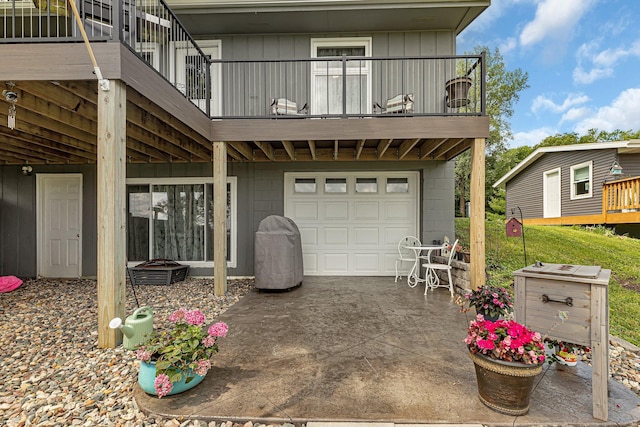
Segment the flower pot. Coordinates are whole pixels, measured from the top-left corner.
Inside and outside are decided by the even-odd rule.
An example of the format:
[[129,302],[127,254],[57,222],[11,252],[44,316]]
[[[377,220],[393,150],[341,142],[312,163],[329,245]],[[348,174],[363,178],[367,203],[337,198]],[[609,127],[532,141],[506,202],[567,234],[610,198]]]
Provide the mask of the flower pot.
[[[139,369],[138,382],[141,388],[147,393],[153,395],[158,395],[154,387],[154,383],[156,376],[156,369],[155,362],[149,363],[142,361]],[[188,390],[199,384],[205,377],[196,374],[187,384],[185,375],[183,375],[181,381],[172,384],[172,390],[167,395],[174,395]]]
[[470,263],[470,252],[463,252],[463,261],[466,263]]
[[537,365],[503,361],[490,358],[481,354],[475,354],[469,353],[470,357],[474,363],[478,387],[478,395],[481,402],[494,411],[512,416],[523,415],[529,411],[530,398],[536,377],[542,372],[542,363]]

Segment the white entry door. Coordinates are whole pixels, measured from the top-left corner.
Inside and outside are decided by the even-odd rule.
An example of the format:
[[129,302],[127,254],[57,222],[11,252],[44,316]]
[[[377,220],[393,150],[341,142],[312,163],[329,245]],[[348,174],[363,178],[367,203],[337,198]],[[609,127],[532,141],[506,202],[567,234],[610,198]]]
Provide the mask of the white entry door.
[[299,228],[302,242],[304,269],[306,275],[330,275],[373,276],[394,275],[394,263],[397,256],[397,245],[401,238],[408,235],[418,235],[418,172],[316,172],[312,173],[285,173],[285,215],[293,220]]
[[544,218],[555,218],[561,216],[561,184],[560,169],[553,169],[555,170],[548,171],[544,173],[543,200],[543,210]]
[[82,245],[82,174],[37,174],[37,194],[38,204],[37,208],[38,222],[38,275],[43,277],[62,278],[69,278],[80,277],[82,273],[81,263]]

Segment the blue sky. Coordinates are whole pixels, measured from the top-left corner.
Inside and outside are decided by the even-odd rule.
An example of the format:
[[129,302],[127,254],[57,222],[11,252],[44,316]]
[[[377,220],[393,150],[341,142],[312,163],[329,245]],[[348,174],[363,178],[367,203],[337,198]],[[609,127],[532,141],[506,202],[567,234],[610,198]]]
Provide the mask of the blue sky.
[[510,70],[520,68],[529,74],[529,88],[521,92],[514,114],[510,121],[514,139],[508,143],[510,147],[526,145],[533,146],[546,137],[557,133],[576,132],[581,135],[591,128],[608,131],[618,129],[640,131],[640,0],[492,0],[491,6],[458,37],[458,54],[471,51],[477,45],[487,46],[493,51],[497,46],[503,56],[506,68]]

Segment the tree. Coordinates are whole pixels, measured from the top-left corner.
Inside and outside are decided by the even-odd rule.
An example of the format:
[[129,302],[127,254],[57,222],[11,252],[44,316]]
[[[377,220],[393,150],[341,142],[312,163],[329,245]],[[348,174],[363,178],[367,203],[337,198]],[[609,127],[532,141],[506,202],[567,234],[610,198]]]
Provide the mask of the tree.
[[576,132],[569,132],[562,134],[558,134],[547,137],[534,147],[534,149],[542,147],[589,143],[619,141],[620,141],[640,138],[640,131],[630,131],[632,130],[623,131],[618,129],[611,132],[601,131],[594,129],[590,129],[586,135],[579,136]]
[[[485,51],[486,87],[486,111],[490,121],[490,135],[486,142],[486,184],[485,188],[486,200],[492,200],[495,191],[491,185],[499,176],[495,177],[494,167],[498,158],[506,149],[506,142],[512,138],[509,118],[513,115],[515,103],[519,100],[519,93],[528,87],[528,74],[519,68],[511,71],[507,70],[502,56],[497,48],[492,52],[486,46],[477,46],[471,54],[479,54]],[[456,196],[458,200],[460,213],[463,214],[468,196],[470,177],[470,153],[466,152],[458,157],[455,170],[456,178]]]

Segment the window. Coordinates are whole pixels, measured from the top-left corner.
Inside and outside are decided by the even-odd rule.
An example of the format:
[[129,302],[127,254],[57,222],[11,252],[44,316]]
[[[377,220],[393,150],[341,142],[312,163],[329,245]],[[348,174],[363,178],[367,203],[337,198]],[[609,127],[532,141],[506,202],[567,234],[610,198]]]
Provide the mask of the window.
[[325,178],[325,193],[347,193],[347,182],[346,178]]
[[592,161],[572,166],[571,169],[571,199],[577,199],[591,197],[592,195]]
[[377,193],[377,178],[356,178],[356,193]]
[[294,189],[296,193],[316,193],[316,183],[315,178],[295,178]]
[[408,193],[409,189],[408,178],[387,178],[386,189],[386,193]]
[[[127,179],[127,256],[130,262],[138,262],[156,258],[164,258],[204,267],[213,265],[213,185],[210,179],[176,178],[163,180],[151,179]],[[227,180],[227,216],[226,220],[227,246],[227,261],[230,267],[235,267],[236,206],[236,179],[232,177]]]

